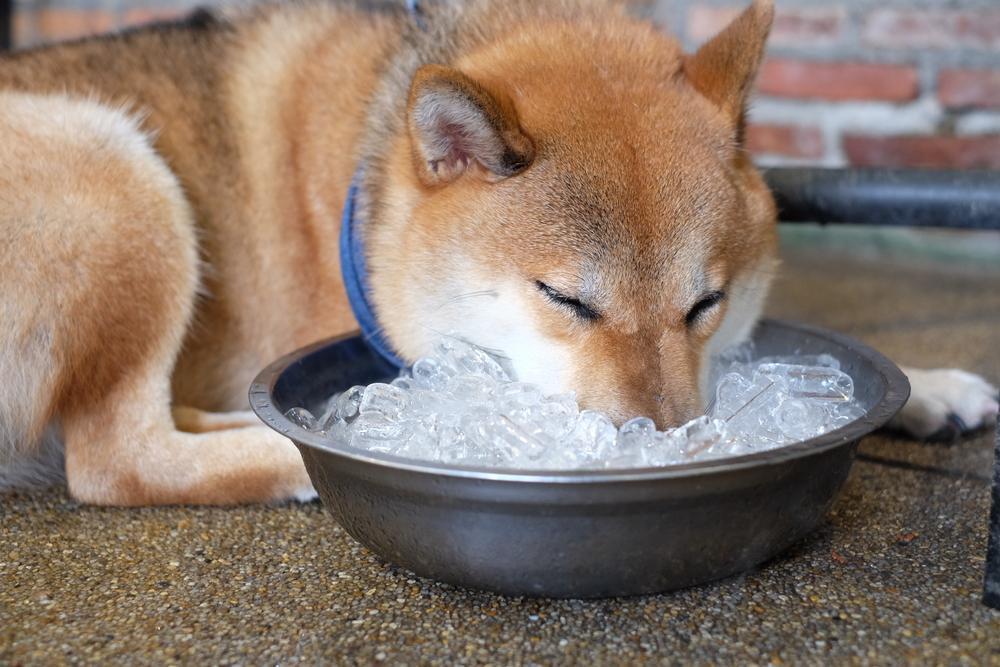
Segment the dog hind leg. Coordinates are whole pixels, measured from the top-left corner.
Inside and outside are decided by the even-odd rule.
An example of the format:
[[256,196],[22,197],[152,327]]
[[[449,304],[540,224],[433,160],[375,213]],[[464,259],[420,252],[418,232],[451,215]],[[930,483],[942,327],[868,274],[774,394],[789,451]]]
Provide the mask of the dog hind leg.
[[244,426],[201,433],[177,431],[171,412],[170,376],[193,310],[199,271],[193,217],[175,178],[128,115],[95,103],[61,97],[0,94],[0,230],[6,240],[0,252],[0,316],[0,370],[9,381],[0,394],[0,420],[4,424],[2,453],[26,452],[54,419],[61,424],[65,447],[65,470],[70,493],[83,502],[118,505],[194,503],[222,504],[310,497],[313,493],[299,454],[288,440],[262,426]]

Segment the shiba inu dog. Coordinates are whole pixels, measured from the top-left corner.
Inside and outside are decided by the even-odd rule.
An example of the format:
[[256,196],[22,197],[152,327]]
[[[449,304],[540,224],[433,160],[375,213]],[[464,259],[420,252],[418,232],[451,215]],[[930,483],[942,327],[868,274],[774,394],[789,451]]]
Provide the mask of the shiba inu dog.
[[[246,412],[246,388],[259,368],[286,351],[357,327],[345,295],[337,244],[341,208],[354,174],[362,165],[358,194],[374,307],[388,341],[404,359],[415,359],[444,331],[454,331],[483,347],[502,350],[522,378],[552,390],[576,389],[582,404],[621,419],[645,413],[665,427],[691,418],[703,407],[700,392],[707,355],[745,337],[759,316],[776,263],[775,209],[769,193],[743,148],[744,112],[772,18],[771,0],[756,0],[729,27],[693,54],[683,54],[676,41],[604,0],[476,0],[430,6],[418,19],[399,6],[370,10],[324,2],[268,5],[233,19],[200,13],[189,21],[4,56],[0,61],[0,378],[0,462],[10,483],[16,461],[32,457],[46,441],[64,443],[67,485],[75,499],[97,504],[230,503],[307,498],[313,493],[297,450]],[[995,390],[977,377],[949,373],[914,376],[915,400],[902,422],[921,435],[938,429],[955,413],[973,428],[996,409]]]

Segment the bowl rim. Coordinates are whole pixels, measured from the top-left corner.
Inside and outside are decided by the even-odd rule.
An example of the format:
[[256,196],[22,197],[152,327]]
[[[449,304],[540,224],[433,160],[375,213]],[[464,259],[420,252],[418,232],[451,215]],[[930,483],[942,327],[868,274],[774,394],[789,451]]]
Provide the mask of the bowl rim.
[[798,443],[735,457],[726,457],[664,467],[605,469],[523,469],[451,465],[372,452],[347,446],[330,445],[318,435],[302,428],[287,418],[272,402],[273,390],[281,374],[294,363],[322,348],[358,335],[353,333],[328,338],[295,350],[279,358],[261,370],[249,387],[250,408],[267,425],[300,446],[305,446],[355,462],[402,472],[496,482],[587,484],[604,482],[650,481],[693,477],[732,472],[748,468],[781,464],[820,453],[856,441],[883,426],[902,408],[910,394],[910,384],[898,366],[878,351],[852,337],[823,328],[779,319],[764,318],[757,324],[794,330],[850,348],[869,361],[882,381],[885,389],[881,399],[863,416],[837,429]]

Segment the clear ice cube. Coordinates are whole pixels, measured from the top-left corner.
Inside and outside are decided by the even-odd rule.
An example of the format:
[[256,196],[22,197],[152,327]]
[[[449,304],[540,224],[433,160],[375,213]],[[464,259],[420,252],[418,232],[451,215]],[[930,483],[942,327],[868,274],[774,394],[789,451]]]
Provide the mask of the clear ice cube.
[[828,412],[821,403],[814,401],[809,401],[798,398],[786,398],[776,409],[774,415],[775,423],[789,442],[805,440],[818,435],[823,426],[829,419]]
[[617,438],[617,429],[609,418],[600,412],[589,410],[583,410],[579,414],[574,427],[568,438],[571,444],[570,449],[579,452],[582,456],[595,460],[601,460],[616,450]]
[[380,452],[391,452],[398,448],[406,438],[408,429],[405,424],[389,420],[383,415],[376,412],[361,413],[351,424],[351,444],[355,447]]
[[722,377],[716,386],[716,394],[711,413],[718,418],[726,420],[736,415],[752,396],[753,380],[737,372],[729,372]]
[[330,399],[318,420],[304,408],[294,408],[287,413],[290,420],[335,442],[377,452],[456,465],[553,469],[631,468],[674,465],[750,453],[797,442],[840,427],[860,417],[865,411],[853,397],[853,382],[831,355],[752,357],[752,348],[745,346],[714,360],[709,370],[716,381],[714,398],[707,414],[677,428],[658,432],[652,419],[642,416],[628,420],[619,429],[602,413],[580,409],[572,392],[546,396],[538,386],[515,381],[491,354],[451,335],[434,345],[432,355],[416,362],[410,371],[389,382],[353,387]]
[[497,392],[501,405],[505,409],[515,409],[523,407],[535,406],[542,400],[542,394],[539,388],[535,385],[518,382],[514,382],[503,385]]
[[753,364],[759,365],[772,363],[779,364],[806,366],[826,367],[840,370],[841,366],[839,361],[831,355],[825,353],[817,355],[792,355],[770,356],[760,358],[752,361]]
[[446,366],[435,358],[427,357],[419,360],[412,366],[412,378],[417,388],[427,389],[435,391],[441,391],[445,389],[449,380],[456,372],[453,368]]
[[498,362],[484,350],[472,346],[465,342],[454,337],[447,337],[437,343],[434,347],[434,351],[443,364],[458,374],[465,373],[487,377],[499,382],[507,382],[511,379]]
[[679,440],[679,450],[682,456],[688,459],[693,459],[711,453],[712,448],[720,444],[726,436],[727,429],[724,421],[717,419],[712,419],[706,415],[698,417],[675,430],[672,435]]
[[298,426],[309,431],[316,431],[318,428],[318,422],[314,415],[307,409],[300,407],[294,407],[285,412],[285,416]]
[[491,401],[497,384],[490,379],[475,375],[463,374],[451,378],[446,389],[452,395],[460,398],[468,403],[485,404]]
[[361,402],[364,393],[365,387],[361,386],[353,386],[344,392],[336,399],[335,416],[338,419],[350,422],[358,416]]
[[618,431],[619,446],[626,448],[641,447],[650,447],[657,431],[656,426],[652,419],[645,417],[635,417],[625,422]]
[[396,387],[404,391],[409,391],[414,388],[415,384],[412,378],[408,375],[401,375],[390,382],[390,386]]
[[783,378],[788,384],[788,389],[794,397],[838,401],[848,401],[852,399],[854,390],[853,381],[850,376],[836,368],[782,363],[762,363],[757,368],[757,372],[770,377]]
[[359,407],[360,414],[378,413],[393,421],[400,420],[408,404],[408,397],[406,392],[401,388],[381,383],[374,383],[365,388]]

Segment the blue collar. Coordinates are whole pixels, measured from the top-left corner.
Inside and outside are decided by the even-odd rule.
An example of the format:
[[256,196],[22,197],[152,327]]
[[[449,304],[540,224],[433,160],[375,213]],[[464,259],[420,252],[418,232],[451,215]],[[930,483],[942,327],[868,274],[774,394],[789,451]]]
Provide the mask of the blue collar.
[[392,348],[385,336],[369,299],[371,292],[367,264],[367,259],[361,231],[358,227],[358,211],[357,200],[363,169],[359,168],[355,173],[348,191],[343,210],[339,245],[342,276],[350,305],[361,330],[362,340],[382,358],[397,369],[401,369],[407,365]]
[[[361,233],[358,229],[358,211],[357,200],[363,172],[363,166],[359,166],[354,175],[344,205],[339,243],[340,259],[343,281],[351,308],[361,330],[361,340],[397,371],[407,365],[392,348],[385,336],[369,299],[371,289],[368,277],[367,259]],[[408,12],[421,30],[426,30],[427,26],[419,0],[407,0],[406,5]]]

